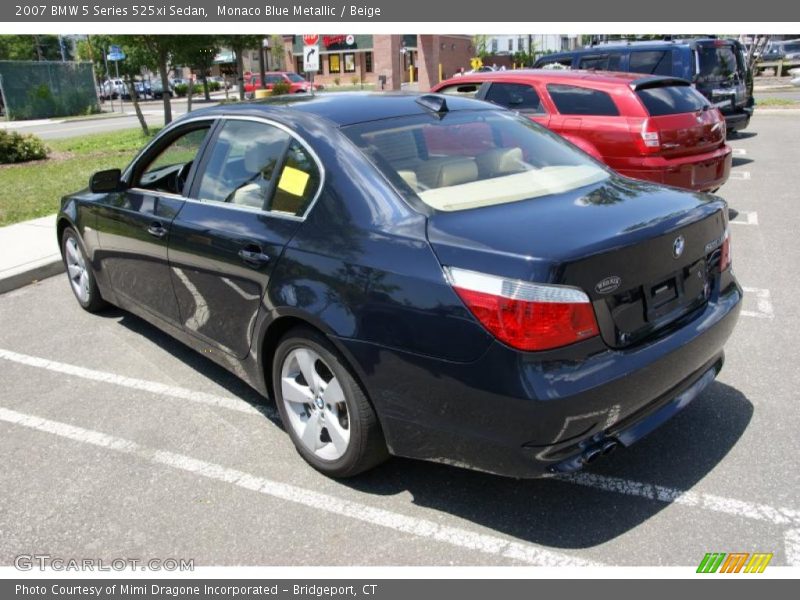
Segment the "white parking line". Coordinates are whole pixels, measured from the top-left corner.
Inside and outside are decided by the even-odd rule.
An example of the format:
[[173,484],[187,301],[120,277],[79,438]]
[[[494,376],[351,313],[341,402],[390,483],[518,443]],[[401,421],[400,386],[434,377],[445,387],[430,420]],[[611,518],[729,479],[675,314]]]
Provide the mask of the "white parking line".
[[758,225],[758,215],[756,211],[739,211],[736,219],[729,221],[730,224],[739,225]]
[[741,315],[755,318],[770,319],[774,319],[774,311],[769,290],[760,288],[743,287],[745,294],[750,294],[756,296],[756,311],[746,310],[741,310]]
[[409,516],[258,476],[180,454],[146,447],[129,440],[59,422],[21,413],[0,407],[0,421],[52,434],[81,443],[93,445],[136,457],[144,460],[236,486],[275,498],[311,508],[316,512],[323,511],[403,533],[448,544],[459,548],[507,558],[537,566],[603,566],[598,563],[541,548],[531,544],[511,541],[498,536],[477,533],[461,528],[442,525],[429,520]]
[[583,472],[573,474],[553,475],[553,479],[609,492],[638,497],[665,503],[696,507],[718,513],[781,525],[800,526],[800,510],[785,508],[778,508],[762,504],[753,503],[711,494],[683,490],[652,484]]
[[784,544],[787,564],[794,566],[800,566],[800,529],[794,529],[786,532],[784,536]]
[[751,172],[747,171],[732,170],[729,175],[729,179],[734,180],[751,180]]
[[266,406],[258,408],[243,400],[231,397],[224,397],[170,385],[113,374],[23,354],[0,348],[0,358],[16,363],[90,380],[107,383],[183,400],[229,409],[248,414],[264,414],[269,418],[275,418],[278,414],[270,407]]

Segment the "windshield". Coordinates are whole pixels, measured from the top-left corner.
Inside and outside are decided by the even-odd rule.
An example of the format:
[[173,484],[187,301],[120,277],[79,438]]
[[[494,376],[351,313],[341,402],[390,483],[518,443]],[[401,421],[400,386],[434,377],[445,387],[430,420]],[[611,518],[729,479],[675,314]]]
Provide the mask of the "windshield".
[[788,53],[799,52],[800,52],[800,43],[794,43],[790,44],[786,44],[783,46],[783,50]]
[[561,138],[511,111],[456,111],[439,116],[433,113],[361,123],[344,128],[345,133],[402,193],[417,197],[430,207],[442,211],[456,211],[524,200],[565,192],[608,179],[608,172],[593,160]]
[[292,82],[304,82],[305,80],[303,77],[295,73],[290,73],[289,72],[288,77]]

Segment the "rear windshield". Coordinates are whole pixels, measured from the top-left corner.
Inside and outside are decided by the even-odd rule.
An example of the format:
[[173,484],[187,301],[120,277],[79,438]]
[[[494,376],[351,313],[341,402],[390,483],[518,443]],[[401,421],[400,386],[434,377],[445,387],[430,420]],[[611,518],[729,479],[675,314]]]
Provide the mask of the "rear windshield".
[[788,53],[791,52],[799,52],[800,50],[800,43],[793,43],[791,44],[786,44],[783,46],[783,50]]
[[524,200],[565,192],[608,179],[608,172],[589,157],[562,139],[528,120],[507,111],[454,111],[443,115],[425,114],[362,123],[344,128],[345,133],[403,194],[421,199],[428,206],[441,211],[456,211]]
[[730,79],[737,71],[737,61],[733,46],[728,45],[724,46],[698,46],[697,50],[698,62],[698,77],[704,79]]
[[669,86],[641,89],[636,92],[651,117],[700,111],[705,106],[709,104],[707,100],[693,88],[688,86]]

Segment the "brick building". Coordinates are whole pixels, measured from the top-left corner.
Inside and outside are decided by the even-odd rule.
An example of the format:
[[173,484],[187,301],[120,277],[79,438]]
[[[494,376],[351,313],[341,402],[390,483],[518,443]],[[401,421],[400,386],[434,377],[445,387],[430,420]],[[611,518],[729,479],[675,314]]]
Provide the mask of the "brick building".
[[[366,83],[375,84],[378,89],[400,89],[401,85],[412,80],[419,85],[419,89],[427,89],[443,78],[449,77],[463,68],[469,70],[470,60],[475,54],[471,36],[462,35],[338,35],[320,35],[320,70],[315,76],[315,81],[327,85],[335,85],[337,79],[340,85]],[[284,36],[285,60],[284,69],[303,73],[302,36]]]

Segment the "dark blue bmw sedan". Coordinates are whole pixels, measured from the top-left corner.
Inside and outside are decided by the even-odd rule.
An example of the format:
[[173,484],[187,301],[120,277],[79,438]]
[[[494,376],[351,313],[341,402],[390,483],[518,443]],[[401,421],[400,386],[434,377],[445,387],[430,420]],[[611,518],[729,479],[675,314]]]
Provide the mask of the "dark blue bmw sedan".
[[229,369],[276,403],[287,431],[300,454],[315,468],[332,476],[353,476],[394,455],[441,461],[516,477],[573,471],[620,446],[630,446],[700,395],[723,366],[723,346],[736,324],[742,293],[732,273],[725,201],[718,198],[623,178],[530,120],[487,103],[452,96],[329,94],[198,110],[166,127],[125,169],[95,173],[88,189],[64,197],[57,230],[72,290],[81,306],[95,312],[110,303],[136,314]]

